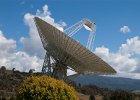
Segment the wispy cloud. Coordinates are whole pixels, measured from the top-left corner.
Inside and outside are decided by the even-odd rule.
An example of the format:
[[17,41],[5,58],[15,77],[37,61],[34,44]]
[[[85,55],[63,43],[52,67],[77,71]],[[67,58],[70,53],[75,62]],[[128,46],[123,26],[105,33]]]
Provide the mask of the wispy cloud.
[[26,1],[22,0],[20,2],[21,5],[24,5],[26,3],[24,2]]
[[125,33],[127,33],[131,32],[130,28],[128,26],[124,26],[120,28],[120,32]]

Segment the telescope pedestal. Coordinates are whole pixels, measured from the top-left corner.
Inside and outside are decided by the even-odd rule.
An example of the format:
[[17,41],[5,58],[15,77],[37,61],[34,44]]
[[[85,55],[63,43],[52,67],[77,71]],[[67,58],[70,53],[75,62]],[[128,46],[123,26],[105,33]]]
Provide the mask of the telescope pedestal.
[[46,53],[43,65],[42,69],[42,73],[47,74],[49,76],[51,76],[57,79],[64,79],[67,75],[67,66],[59,62],[55,61],[55,63],[52,63],[51,60],[51,56],[47,53]]

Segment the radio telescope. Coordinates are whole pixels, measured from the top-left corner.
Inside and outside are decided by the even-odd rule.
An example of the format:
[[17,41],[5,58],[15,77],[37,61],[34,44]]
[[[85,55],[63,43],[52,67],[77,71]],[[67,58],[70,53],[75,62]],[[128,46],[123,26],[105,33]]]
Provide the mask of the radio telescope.
[[[41,39],[43,46],[46,51],[46,55],[44,61],[42,69],[42,72],[59,79],[62,79],[66,77],[67,73],[67,69],[69,69],[73,70],[78,73],[87,73],[106,74],[113,74],[117,72],[109,65],[105,62],[99,57],[97,56],[92,52],[91,52],[93,40],[95,36],[95,30],[96,24],[92,22],[88,19],[84,19],[75,24],[68,28],[63,32],[59,30],[53,26],[48,23],[37,17],[35,17],[34,20]],[[73,35],[78,31],[83,27],[90,31],[89,38],[87,44],[87,48],[82,45],[75,40],[70,37]]]

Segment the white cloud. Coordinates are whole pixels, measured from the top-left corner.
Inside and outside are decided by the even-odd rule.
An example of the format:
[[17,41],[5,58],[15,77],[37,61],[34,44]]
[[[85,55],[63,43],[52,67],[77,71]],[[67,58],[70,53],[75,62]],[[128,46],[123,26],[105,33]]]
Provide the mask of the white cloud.
[[122,44],[119,50],[119,51],[122,55],[126,55],[130,54],[128,55],[139,54],[140,56],[140,38],[137,36],[130,39],[127,39],[126,44]]
[[[98,47],[95,49],[95,53],[99,55],[100,57],[104,58],[104,57],[108,57],[109,55],[109,49],[104,47],[103,45],[102,47]],[[107,59],[108,58],[106,58],[106,59]]]
[[50,17],[51,14],[49,10],[47,5],[44,5],[43,8],[43,12],[44,10],[43,14],[45,15],[49,15]]
[[0,66],[6,66],[6,68],[12,69],[13,67],[17,69],[17,70],[24,71],[29,71],[30,68],[37,70],[35,71],[40,71],[41,69],[41,67],[43,60],[38,58],[37,56],[31,56],[29,55],[25,52],[21,51],[17,51],[16,46],[16,41],[12,39],[7,39],[3,34],[1,30],[0,32]]
[[110,64],[111,66],[115,68],[117,72],[122,72],[122,71],[126,72],[124,71],[129,72],[134,71],[135,68],[133,67],[136,66],[137,63],[136,63],[135,59],[130,58],[126,56],[124,56],[118,53],[119,52],[115,53],[110,53],[108,48],[102,47],[98,47],[100,48],[96,48],[95,53],[99,56],[104,60]]
[[119,72],[114,75],[101,75],[104,76],[108,76],[111,77],[109,76],[114,77],[122,77],[136,79],[140,79],[140,73],[133,73],[123,72]]
[[120,31],[123,33],[129,33],[131,31],[129,27],[128,26],[124,26],[120,28]]
[[21,37],[20,41],[23,45],[23,51],[24,51],[30,54],[31,55],[35,55],[41,58],[44,58],[45,52],[45,50],[43,48],[39,35],[37,30],[33,19],[35,16],[40,17],[40,18],[54,26],[60,30],[63,31],[63,27],[66,26],[66,23],[62,21],[59,21],[57,24],[54,19],[54,18],[51,17],[51,12],[49,10],[47,5],[44,5],[43,7],[43,11],[37,10],[36,14],[35,15],[28,13],[27,12],[24,16],[24,20],[25,24],[29,27],[29,36],[30,36],[29,38],[23,37]]
[[51,24],[56,27],[62,31],[63,31],[63,27],[66,26],[66,23],[62,21],[59,21],[57,24],[55,21],[50,15],[51,15],[51,12],[49,10],[47,5],[44,5],[43,7],[43,11],[37,10],[36,14],[34,15],[30,13],[26,13],[24,16],[24,21],[26,26],[27,25],[29,28],[29,38],[25,37],[21,37],[20,39],[21,45],[22,43],[23,49],[21,50],[17,50],[16,45],[16,41],[13,39],[7,39],[3,34],[1,30],[0,33],[0,66],[6,66],[8,68],[12,69],[13,67],[17,69],[17,70],[24,71],[29,71],[31,68],[36,70],[37,71],[41,71],[44,58],[45,54],[45,50],[44,50],[38,33],[35,25],[34,22],[33,18],[36,16],[37,16]]
[[[0,29],[0,47],[1,53],[3,51],[4,52],[8,51],[10,53],[14,52],[14,51],[16,47],[16,41],[12,39],[8,39],[8,40],[4,37],[2,31]],[[0,54],[0,56],[1,56],[1,55]]]
[[[132,38],[131,39],[127,39],[126,43],[121,45],[121,46],[118,51],[114,53],[109,51],[109,49],[103,46],[101,47],[99,47],[95,49],[95,53],[99,56],[104,60],[107,62],[118,72],[116,76],[125,76],[132,78],[132,77],[136,78],[140,78],[140,74],[137,73],[140,73],[140,58],[132,55],[135,55],[140,56],[140,49],[139,51],[140,45],[140,40],[138,36]],[[128,76],[127,75],[128,73]]]

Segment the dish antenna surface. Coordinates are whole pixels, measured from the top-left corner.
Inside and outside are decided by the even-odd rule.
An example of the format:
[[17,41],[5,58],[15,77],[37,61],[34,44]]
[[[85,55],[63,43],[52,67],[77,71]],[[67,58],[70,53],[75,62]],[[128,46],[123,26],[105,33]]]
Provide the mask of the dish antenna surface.
[[[42,69],[42,72],[55,77],[59,79],[63,79],[67,74],[67,69],[71,69],[77,72],[78,73],[87,73],[106,74],[113,74],[117,72],[109,65],[105,62],[99,57],[95,55],[95,54],[73,39],[68,35],[73,34],[74,34],[80,29],[83,27],[84,27],[88,30],[93,34],[95,30],[95,23],[92,23],[90,20],[86,19],[82,20],[79,22],[70,27],[63,32],[59,30],[53,26],[48,23],[37,17],[35,17],[34,20],[40,36],[43,46],[46,51],[46,55],[44,61]],[[63,33],[65,32],[69,34],[67,34]]]

